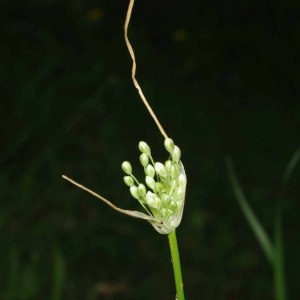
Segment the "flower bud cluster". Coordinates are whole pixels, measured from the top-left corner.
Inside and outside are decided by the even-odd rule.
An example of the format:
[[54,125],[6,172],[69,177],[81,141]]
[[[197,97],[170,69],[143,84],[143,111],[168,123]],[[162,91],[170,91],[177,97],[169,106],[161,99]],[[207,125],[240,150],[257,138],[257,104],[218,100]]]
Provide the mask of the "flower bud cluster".
[[178,146],[175,145],[172,139],[166,138],[164,142],[165,147],[169,154],[169,158],[163,163],[154,161],[151,155],[151,150],[147,143],[142,141],[139,144],[139,150],[141,151],[140,162],[144,169],[145,175],[145,184],[139,182],[132,173],[132,169],[131,164],[127,161],[122,162],[122,168],[125,174],[124,179],[125,184],[129,187],[130,192],[133,197],[139,201],[139,202],[147,212],[149,216],[156,220],[151,223],[158,232],[168,234],[174,230],[180,224],[184,207],[185,195],[187,180],[183,165],[181,161],[181,152]]

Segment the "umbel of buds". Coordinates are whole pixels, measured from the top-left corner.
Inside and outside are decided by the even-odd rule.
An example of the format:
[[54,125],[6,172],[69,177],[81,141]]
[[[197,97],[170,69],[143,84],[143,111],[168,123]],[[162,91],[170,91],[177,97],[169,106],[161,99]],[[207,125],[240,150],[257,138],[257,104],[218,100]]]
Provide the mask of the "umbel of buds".
[[127,161],[122,162],[122,168],[125,173],[124,180],[125,184],[129,187],[130,192],[133,197],[138,200],[141,205],[145,209],[146,213],[130,210],[126,210],[118,207],[107,199],[88,188],[68,177],[64,175],[61,176],[71,183],[96,197],[118,212],[129,216],[146,220],[161,234],[170,234],[178,227],[181,222],[185,199],[185,194],[187,181],[185,171],[182,163],[180,159],[181,155],[181,151],[173,142],[171,138],[166,138],[164,144],[166,149],[169,153],[169,158],[163,163],[154,161],[148,144],[143,141],[139,143],[139,148],[141,152],[140,161],[144,168],[145,176],[145,184],[139,182],[133,174],[131,164]]
[[175,145],[172,139],[166,138],[164,142],[165,147],[169,154],[169,158],[163,163],[159,162],[155,162],[151,154],[151,150],[147,143],[143,141],[139,142],[139,150],[141,151],[140,162],[144,169],[145,177],[144,183],[140,183],[133,174],[131,163],[125,160],[122,164],[122,168],[125,174],[124,181],[129,188],[131,195],[140,203],[147,213],[147,214],[136,212],[132,216],[147,220],[160,234],[168,234],[175,230],[179,225],[181,221],[184,207],[187,179],[183,165],[180,159],[181,153],[179,147]]

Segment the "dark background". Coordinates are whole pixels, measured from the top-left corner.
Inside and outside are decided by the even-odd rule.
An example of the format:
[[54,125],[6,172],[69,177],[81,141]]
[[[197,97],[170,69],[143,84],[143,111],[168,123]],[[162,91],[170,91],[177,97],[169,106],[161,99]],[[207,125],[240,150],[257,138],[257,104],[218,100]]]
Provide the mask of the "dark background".
[[[120,215],[82,191],[75,188],[60,177],[64,173],[92,188],[122,208],[141,209],[123,184],[121,166],[122,160],[130,160],[138,170],[138,141],[146,140],[159,160],[164,160],[163,139],[139,98],[130,78],[131,63],[123,38],[123,25],[128,1],[59,0],[19,1],[1,0],[0,5],[1,33],[0,54],[0,276],[0,300],[37,299],[174,299],[174,285],[167,238],[157,233],[145,222]],[[239,179],[251,205],[268,232],[272,236],[276,198],[284,169],[299,144],[300,114],[300,77],[299,60],[300,40],[299,1],[237,1],[231,2],[167,0],[161,1],[137,0],[129,32],[136,52],[138,67],[137,76],[149,101],[168,134],[180,146],[188,178],[186,205],[182,222],[177,232],[181,252],[186,299],[273,299],[272,271],[262,252],[233,195],[224,161],[226,154],[233,157]],[[299,299],[300,291],[299,181],[300,171],[298,166],[285,193],[284,204],[284,233],[287,287],[289,299]]]

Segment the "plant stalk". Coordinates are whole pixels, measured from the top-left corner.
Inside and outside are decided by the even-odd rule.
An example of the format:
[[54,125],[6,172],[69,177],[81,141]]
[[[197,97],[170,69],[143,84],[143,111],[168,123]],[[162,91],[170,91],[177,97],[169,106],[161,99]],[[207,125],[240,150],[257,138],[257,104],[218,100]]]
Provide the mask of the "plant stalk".
[[184,291],[182,277],[180,259],[177,241],[176,235],[176,231],[175,230],[168,235],[170,249],[174,274],[176,290],[177,296],[176,295],[176,300],[183,300],[185,299],[184,295]]

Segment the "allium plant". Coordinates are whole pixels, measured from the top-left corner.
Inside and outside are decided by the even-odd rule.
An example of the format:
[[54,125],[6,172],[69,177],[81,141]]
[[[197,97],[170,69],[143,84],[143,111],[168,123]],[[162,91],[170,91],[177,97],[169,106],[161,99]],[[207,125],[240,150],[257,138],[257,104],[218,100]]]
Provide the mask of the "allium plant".
[[122,168],[125,174],[124,179],[125,184],[129,187],[130,194],[139,202],[147,213],[136,211],[122,209],[116,206],[105,198],[75,181],[64,175],[63,178],[96,197],[117,211],[130,216],[148,221],[160,234],[167,234],[168,236],[173,266],[177,295],[176,299],[180,300],[184,300],[184,295],[179,254],[175,229],[178,227],[181,221],[184,207],[187,180],[184,167],[181,161],[181,152],[178,146],[174,145],[173,139],[166,138],[164,142],[165,147],[169,154],[168,159],[163,163],[159,162],[155,162],[151,154],[151,150],[147,143],[143,141],[139,142],[139,150],[141,151],[140,162],[144,168],[145,176],[145,184],[139,182],[137,178],[133,175],[133,170],[130,162],[126,161],[122,162]]
[[181,221],[184,207],[187,180],[184,168],[181,159],[181,152],[178,146],[174,144],[173,140],[168,137],[145,97],[140,86],[135,77],[136,69],[136,62],[134,52],[128,38],[128,28],[134,2],[134,0],[130,0],[127,12],[124,28],[124,36],[126,44],[132,60],[132,76],[133,84],[137,89],[142,101],[155,122],[164,138],[164,145],[169,155],[165,163],[155,162],[151,154],[151,150],[147,143],[143,141],[139,142],[139,150],[141,151],[140,162],[144,169],[145,175],[144,183],[139,182],[137,178],[133,175],[131,164],[127,161],[122,162],[122,168],[125,174],[124,179],[125,184],[129,187],[130,194],[139,202],[144,209],[146,213],[136,211],[121,209],[105,198],[84,186],[64,175],[63,178],[80,188],[86,191],[104,202],[112,208],[121,213],[148,221],[159,233],[168,235],[174,273],[176,290],[176,299],[180,300],[184,300],[184,294],[179,254],[175,229],[178,227]]

